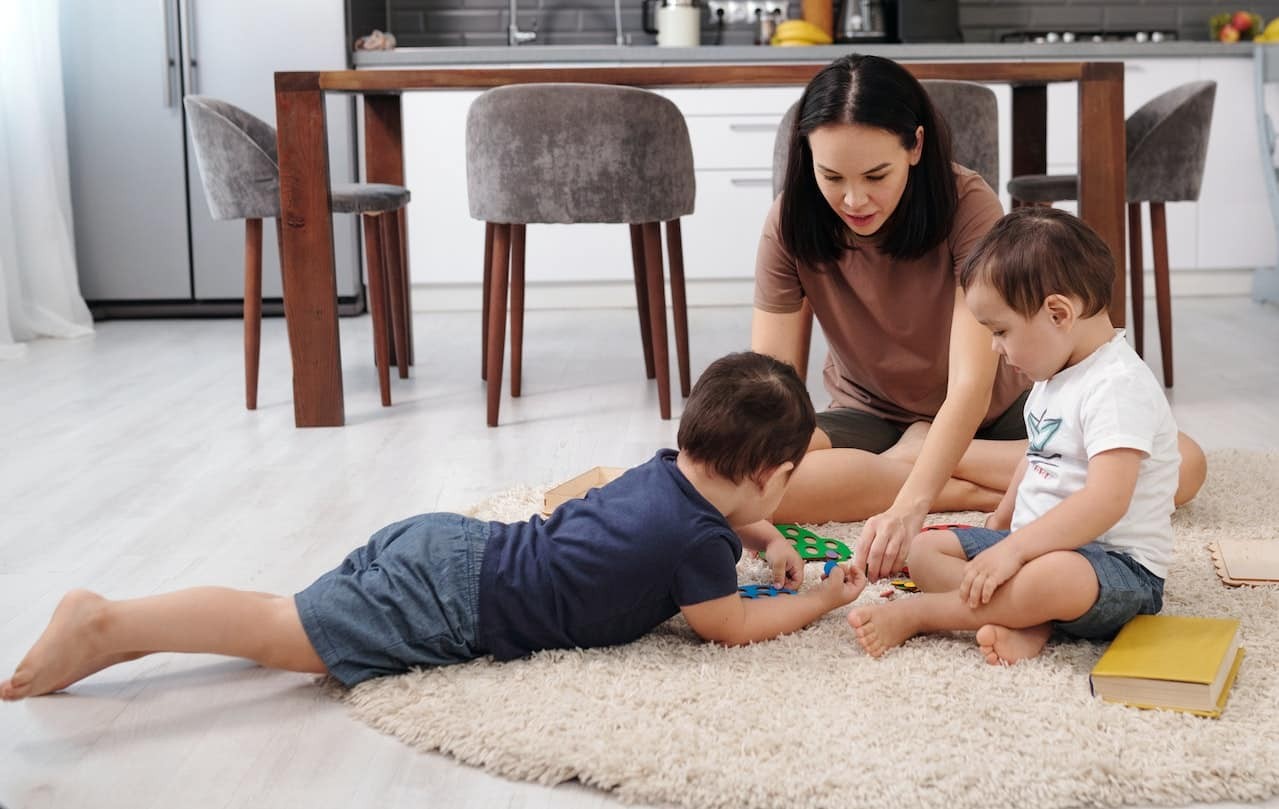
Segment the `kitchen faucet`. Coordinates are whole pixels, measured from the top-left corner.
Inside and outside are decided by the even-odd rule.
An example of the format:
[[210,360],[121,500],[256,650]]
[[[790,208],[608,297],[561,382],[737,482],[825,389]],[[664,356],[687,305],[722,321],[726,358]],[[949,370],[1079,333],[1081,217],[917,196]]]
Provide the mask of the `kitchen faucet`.
[[526,42],[533,41],[536,37],[536,31],[521,31],[518,26],[517,7],[517,0],[510,0],[508,38],[508,46],[514,46]]

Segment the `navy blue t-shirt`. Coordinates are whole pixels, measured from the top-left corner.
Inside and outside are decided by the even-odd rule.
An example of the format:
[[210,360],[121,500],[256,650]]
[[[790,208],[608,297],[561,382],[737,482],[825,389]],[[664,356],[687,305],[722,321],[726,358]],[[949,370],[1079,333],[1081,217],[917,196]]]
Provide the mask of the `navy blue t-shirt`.
[[661,450],[652,460],[632,469],[613,482],[559,507],[547,521],[538,516],[522,523],[494,523],[480,571],[479,632],[481,643],[499,660],[513,659],[541,649],[608,646],[635,640],[677,613],[680,608],[736,593],[736,563],[742,552],[740,540],[721,514],[694,487],[677,468],[675,450]]

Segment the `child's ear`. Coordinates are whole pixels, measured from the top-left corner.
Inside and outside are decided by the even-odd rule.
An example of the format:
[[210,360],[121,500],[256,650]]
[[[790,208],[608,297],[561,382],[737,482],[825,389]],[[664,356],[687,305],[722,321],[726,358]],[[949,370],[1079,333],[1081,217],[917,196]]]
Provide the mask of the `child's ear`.
[[1078,315],[1074,302],[1066,296],[1055,292],[1047,297],[1044,305],[1054,326],[1068,327],[1076,320]]
[[755,481],[761,492],[766,491],[768,488],[779,475],[785,478],[795,467],[794,462],[786,461],[779,465],[762,471],[757,475]]

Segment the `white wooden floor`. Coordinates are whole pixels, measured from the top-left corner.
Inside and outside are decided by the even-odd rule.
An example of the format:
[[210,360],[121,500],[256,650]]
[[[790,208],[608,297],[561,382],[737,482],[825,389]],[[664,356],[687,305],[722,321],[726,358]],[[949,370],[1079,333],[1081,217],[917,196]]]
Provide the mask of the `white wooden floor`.
[[[658,421],[654,383],[644,380],[634,311],[529,312],[523,399],[503,401],[501,428],[484,427],[484,389],[479,379],[478,312],[417,316],[418,365],[411,380],[393,384],[394,408],[379,408],[366,318],[341,321],[348,427],[322,430],[294,430],[283,321],[266,322],[260,411],[243,411],[239,321],[105,322],[88,341],[36,343],[24,360],[0,363],[0,670],[8,674],[37,635],[62,591],[81,585],[118,598],[210,583],[283,592],[299,590],[382,524],[414,512],[460,509],[514,483],[554,483],[596,464],[633,465],[674,440],[677,422]],[[46,807],[460,807],[615,806],[604,794],[574,786],[553,789],[507,782],[436,756],[423,755],[350,719],[303,676],[263,671],[241,661],[163,654],[100,673],[63,695],[0,706],[0,804],[11,809]],[[1172,398],[1181,427],[1208,447],[1279,448],[1279,310],[1238,299],[1177,299],[1177,385]],[[748,344],[748,309],[692,309],[694,375],[716,356]],[[810,386],[818,390],[818,351]]]

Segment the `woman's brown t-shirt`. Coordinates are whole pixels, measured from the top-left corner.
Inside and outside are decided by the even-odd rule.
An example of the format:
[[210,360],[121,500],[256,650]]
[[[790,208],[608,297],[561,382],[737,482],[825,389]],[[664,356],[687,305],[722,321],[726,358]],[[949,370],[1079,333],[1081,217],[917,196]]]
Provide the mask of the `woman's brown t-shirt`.
[[[836,270],[822,272],[798,264],[782,245],[779,230],[780,201],[775,201],[766,220],[757,255],[754,306],[770,313],[795,313],[807,297],[830,347],[824,371],[824,384],[832,398],[831,407],[854,407],[903,424],[934,418],[946,396],[950,331],[958,273],[972,248],[1003,214],[999,199],[978,174],[955,164],[958,205],[951,233],[943,242],[919,259],[897,260],[885,255],[871,242],[845,252]],[[1004,413],[1030,382],[1001,358],[990,404],[983,426]]]

